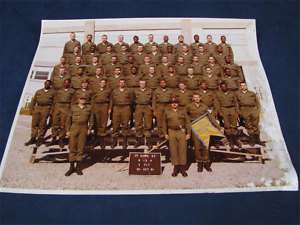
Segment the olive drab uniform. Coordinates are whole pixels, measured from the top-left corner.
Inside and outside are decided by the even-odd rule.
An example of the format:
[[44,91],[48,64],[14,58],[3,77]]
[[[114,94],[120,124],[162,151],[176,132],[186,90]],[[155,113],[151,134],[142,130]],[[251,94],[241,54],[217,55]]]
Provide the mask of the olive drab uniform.
[[94,115],[95,121],[95,131],[98,136],[106,136],[108,119],[109,117],[109,111],[111,107],[111,89],[107,87],[103,88],[99,87],[95,91],[92,97],[92,111]]
[[226,69],[227,68],[231,70],[231,76],[236,77],[238,77],[241,81],[245,81],[245,80],[241,66],[240,66],[236,64],[233,64],[227,63],[222,65],[223,69]]
[[190,46],[190,48],[193,54],[199,53],[198,52],[199,46],[204,46],[204,44],[200,42],[193,42]]
[[167,87],[168,88],[172,90],[175,90],[178,86],[178,84],[180,80],[178,76],[175,73],[171,74],[169,73],[165,75],[164,74],[163,79],[166,81]]
[[180,76],[181,77],[183,77],[187,75],[187,70],[188,66],[184,63],[180,64],[178,62],[175,66],[175,68],[176,74]]
[[88,129],[90,129],[91,130],[94,124],[94,118],[91,112],[91,107],[85,104],[82,108],[78,105],[72,105],[71,108],[69,116],[67,122],[67,130],[70,134],[69,139],[69,160],[70,162],[81,161],[83,157],[84,149],[86,142],[88,133]]
[[66,133],[66,124],[68,116],[69,116],[72,98],[75,91],[71,88],[66,89],[62,88],[62,89],[56,91],[54,99],[54,108],[52,116],[53,116],[52,133],[53,137],[59,137],[59,139],[63,139],[65,137]]
[[144,64],[144,59],[146,55],[144,52],[136,52],[138,53],[134,53],[133,56],[134,60],[136,63],[136,64],[140,65]]
[[68,61],[70,54],[71,56],[74,52],[74,48],[78,46],[79,47],[81,47],[81,45],[79,41],[77,40],[71,40],[67,42],[66,42],[64,46],[63,55],[66,59]]
[[58,75],[57,75],[53,77],[50,78],[52,79],[50,79],[52,83],[53,89],[58,90],[62,88],[63,88],[64,82],[65,80],[70,79],[71,79],[71,76],[67,74],[62,75],[62,74]]
[[51,78],[56,76],[60,74],[59,73],[60,68],[65,68],[66,72],[68,72],[69,66],[70,65],[66,63],[62,64],[60,64],[62,63],[58,64],[54,66],[52,72],[51,71],[51,76],[50,76]]
[[200,53],[200,52],[194,55],[198,56],[199,61],[200,65],[204,66],[205,65],[209,62],[208,61],[209,54],[205,52],[204,53]]
[[225,75],[223,79],[221,80],[226,83],[229,90],[232,91],[237,91],[239,87],[240,82],[241,82],[240,78],[236,77],[228,76]]
[[127,48],[128,51],[130,47],[128,46],[130,45],[124,42],[123,43],[121,42],[122,43],[119,42],[117,43],[113,46],[113,48],[116,53],[120,53],[121,51],[122,44],[123,46],[124,44]]
[[150,88],[140,89],[142,88],[138,88],[134,90],[134,98],[136,103],[135,116],[135,123],[136,133],[137,137],[142,137],[143,135],[147,138],[149,138],[151,134],[151,133],[153,114],[151,106],[152,102],[152,92]]
[[77,90],[76,90],[73,95],[72,102],[72,104],[77,104],[79,99],[83,97],[86,99],[86,104],[89,105],[91,104],[91,99],[93,94],[91,90],[89,89],[85,89],[81,88]]
[[171,158],[171,161],[173,165],[186,165],[187,161],[187,146],[186,135],[190,135],[191,133],[191,127],[190,120],[185,110],[179,110],[169,109],[165,111],[163,121],[163,131],[165,135],[168,135],[169,142],[169,146]]
[[199,89],[200,77],[198,76],[193,75],[193,76],[188,75],[184,77],[180,80],[183,81],[185,84],[187,89],[193,91],[197,90]]
[[117,88],[112,91],[112,97],[111,95],[112,101],[113,110],[112,121],[113,131],[112,135],[113,137],[117,137],[121,128],[123,137],[124,136],[128,136],[129,130],[129,123],[128,125],[131,115],[131,111],[130,107],[132,99],[132,95],[131,91],[127,88],[122,89],[118,88]]
[[156,70],[158,75],[159,74],[161,76],[166,76],[168,73],[168,67],[171,65],[168,63],[162,63],[158,65],[157,64]]
[[217,45],[216,43],[212,42],[208,42],[204,44],[204,48],[208,54],[212,55],[215,54],[216,49]]
[[139,45],[145,46],[141,43],[139,42],[135,43],[134,43],[130,45],[130,49],[129,47],[131,53],[133,54],[137,52],[137,49]]
[[158,52],[153,52],[147,55],[150,57],[152,64],[157,65],[161,63],[161,59],[162,55]]
[[40,139],[43,138],[46,132],[47,122],[47,120],[50,114],[53,103],[55,93],[54,90],[50,89],[49,90],[43,89],[39,89],[35,94],[31,101],[30,110],[32,113],[31,137],[32,138],[36,138]]
[[73,89],[77,90],[81,88],[81,83],[84,81],[88,80],[88,77],[87,76],[83,74],[78,74],[77,72],[77,74],[71,77],[71,84]]
[[97,76],[99,75],[92,75],[94,76],[90,76],[88,79],[89,85],[89,89],[94,93],[100,88],[100,84],[101,80],[105,79],[106,81],[107,79],[107,77],[103,75]]
[[149,54],[151,53],[152,47],[153,45],[157,46],[158,49],[159,47],[159,45],[155,42],[147,42],[144,46],[144,51]]
[[173,96],[173,92],[172,90],[167,88],[163,89],[160,87],[153,92],[153,97],[152,104],[156,119],[159,137],[163,137],[163,116],[165,111],[169,106],[169,104]]
[[[209,161],[209,149],[204,146],[203,145],[196,135],[192,132],[192,142],[193,142],[195,158],[196,162],[205,162]],[[197,119],[201,116],[208,112],[208,107],[203,103],[198,103],[192,102],[194,103],[190,103],[186,108],[186,111],[191,120],[192,121],[193,121]]]
[[83,62],[84,64],[89,65],[93,64],[93,57],[97,57],[99,60],[99,55],[96,53],[92,52],[90,53],[89,53],[85,55],[82,56]]
[[96,49],[96,45],[95,43],[91,41],[89,41],[85,42],[82,46],[82,55],[88,55],[93,52],[91,50],[94,46],[94,49]]
[[256,135],[256,138],[260,137],[259,136],[259,123],[260,105],[256,95],[254,92],[248,90],[246,91],[241,91],[241,90],[236,93],[238,105],[239,107],[239,113],[241,117],[245,120],[245,127],[247,130],[250,137]]
[[146,81],[147,87],[149,87],[153,92],[159,85],[159,84],[161,77],[158,75],[153,74],[155,75],[146,74],[148,75],[144,75],[142,78]]
[[196,92],[200,96],[201,100],[208,108],[208,109],[214,118],[216,118],[217,110],[216,94],[213,92],[215,91],[207,90],[200,89],[200,90]]
[[209,74],[205,73],[201,78],[201,82],[206,82],[208,86],[209,91],[210,90],[214,90],[213,91],[217,90],[221,81],[221,78],[216,75],[212,74]]
[[106,52],[106,49],[108,45],[112,46],[113,48],[113,45],[109,42],[104,42],[106,43],[102,42],[100,43],[96,46],[96,50],[97,52],[100,56]]
[[218,111],[222,117],[224,121],[224,126],[225,134],[229,136],[232,136],[237,135],[237,131],[238,115],[237,101],[236,97],[234,93],[230,91],[225,92],[221,91],[219,91],[216,95],[217,102],[218,106]]
[[172,47],[173,49],[173,45],[168,42],[164,42],[160,44],[159,45],[159,49],[162,54],[164,54],[168,53],[168,46]]
[[233,51],[230,45],[230,44],[225,43],[221,43],[217,46],[221,46],[223,48],[223,52],[225,56],[227,56],[231,57],[231,58],[234,62],[234,56]]
[[178,100],[179,108],[180,109],[185,109],[186,106],[191,103],[192,99],[193,92],[189,90],[176,90],[178,91],[174,91],[173,97],[174,97]]

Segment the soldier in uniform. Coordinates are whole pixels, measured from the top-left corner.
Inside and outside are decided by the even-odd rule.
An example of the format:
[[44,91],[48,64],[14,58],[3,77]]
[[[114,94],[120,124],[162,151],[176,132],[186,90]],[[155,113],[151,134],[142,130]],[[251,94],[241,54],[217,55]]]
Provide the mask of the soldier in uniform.
[[135,89],[134,92],[134,99],[136,104],[135,115],[134,113],[137,141],[135,147],[138,147],[143,144],[143,136],[147,137],[146,138],[146,143],[149,149],[153,148],[152,147],[152,142],[150,138],[151,136],[151,132],[153,116],[152,107],[151,108],[152,100],[152,91],[151,89],[146,87],[146,81],[141,79],[139,82],[139,88]]
[[130,107],[132,99],[132,95],[131,91],[127,88],[125,86],[125,80],[120,78],[119,83],[119,87],[113,90],[111,98],[112,98],[112,108],[113,106],[112,113],[113,111],[112,120],[112,124],[113,128],[112,133],[113,142],[112,143],[111,148],[114,148],[117,144],[117,139],[119,135],[120,130],[122,130],[123,142],[123,148],[127,150],[127,137],[129,134],[129,122],[131,115],[131,111]]
[[144,63],[144,59],[146,55],[146,53],[144,53],[144,49],[143,45],[138,45],[137,48],[136,52],[134,53],[133,54],[134,59],[136,64],[140,65]]
[[74,51],[74,49],[77,45],[80,48],[81,45],[79,41],[77,40],[76,39],[76,34],[73,32],[71,32],[69,36],[70,38],[71,39],[67,42],[66,42],[64,46],[63,55],[66,59],[68,62],[69,55],[72,55]]
[[194,70],[194,74],[200,78],[200,77],[202,74],[202,69],[203,65],[199,62],[199,57],[196,55],[195,54],[192,58],[192,62],[190,66],[192,66]]
[[178,86],[178,91],[175,91],[173,95],[177,100],[179,105],[179,109],[185,109],[186,106],[191,103],[192,99],[192,91],[186,89],[186,87],[185,83],[181,81]]
[[102,67],[102,71],[104,74],[104,70],[101,63],[99,63],[99,60],[97,56],[93,56],[92,61],[92,63],[91,64],[86,66],[85,71],[86,75],[89,76],[94,76],[96,72],[96,70],[97,68]]
[[76,46],[74,49],[73,54],[69,54],[67,60],[68,58],[67,63],[70,65],[74,65],[76,62],[76,58],[79,57],[82,59],[82,56],[80,52],[80,46]]
[[184,58],[181,56],[179,56],[177,60],[177,63],[175,65],[175,70],[177,75],[181,77],[181,78],[186,76],[187,74],[187,69],[188,65],[184,62]]
[[111,113],[111,89],[107,86],[107,82],[106,79],[101,78],[101,80],[99,84],[99,88],[96,89],[92,97],[92,111],[94,115],[95,121],[95,131],[99,142],[98,142],[94,144],[100,144],[101,149],[105,149],[105,142],[104,138],[107,134],[107,126],[109,114]]
[[64,146],[64,140],[66,133],[66,124],[68,116],[69,116],[71,103],[74,92],[74,89],[71,88],[71,83],[70,79],[66,79],[63,83],[63,88],[61,88],[55,92],[54,101],[54,106],[52,115],[53,119],[52,130],[52,140],[48,145],[48,146],[56,144],[58,137],[59,144],[62,149]]
[[101,37],[101,41],[96,47],[97,52],[99,55],[100,56],[106,52],[107,48],[108,45],[113,46],[112,43],[108,42],[108,38],[106,34],[103,34]]
[[150,66],[149,69],[148,73],[147,73],[143,76],[141,77],[146,81],[147,87],[148,87],[153,91],[159,86],[159,82],[161,78],[161,76],[160,76],[156,73],[155,68],[154,66]]
[[97,53],[96,52],[96,48],[95,46],[91,46],[89,50],[89,54],[88,52],[87,54],[82,56],[83,58],[84,65],[85,64],[90,65],[95,63],[95,58],[97,58],[96,62],[97,61],[98,62],[99,61],[98,58],[99,57]]
[[208,64],[203,67],[205,69],[206,67],[210,67],[211,69],[213,74],[220,78],[224,77],[223,76],[223,70],[221,66],[217,64],[216,65],[216,61],[214,57],[213,56],[209,56],[208,60]]
[[115,55],[114,54],[111,58],[111,63],[108,64],[104,66],[104,71],[106,76],[109,77],[113,74],[116,68],[119,68],[122,73],[122,68],[123,68],[121,64],[118,61],[118,57]]
[[167,56],[163,56],[161,59],[162,62],[161,63],[157,65],[156,70],[157,68],[157,72],[160,76],[164,76],[168,74],[168,68],[171,64],[168,62],[168,58]]
[[164,74],[163,77],[166,82],[167,86],[167,88],[168,88],[172,90],[175,90],[178,86],[178,82],[179,84],[180,79],[175,72],[174,66],[170,66],[172,65],[168,66],[168,69],[167,74]]
[[198,57],[199,61],[199,63],[203,66],[207,64],[208,63],[208,59],[209,55],[205,50],[203,45],[202,47],[201,44],[198,49],[198,51],[195,55]]
[[49,117],[53,103],[54,95],[55,93],[53,89],[51,89],[51,82],[50,80],[46,80],[44,84],[44,88],[37,90],[33,98],[32,99],[30,106],[30,111],[32,115],[31,133],[31,137],[29,141],[24,144],[27,146],[36,143],[37,147],[44,143],[44,136],[46,132],[47,122],[47,120]]
[[130,73],[132,65],[133,66],[137,67],[137,68],[139,72],[139,67],[137,63],[135,63],[133,56],[130,54],[129,53],[126,64],[123,65],[123,74],[124,76],[128,76]]
[[226,56],[223,51],[223,47],[219,45],[216,47],[216,52],[214,56],[214,59],[215,57],[217,63],[221,66],[224,64],[225,64],[225,56]]
[[81,56],[77,56],[75,59],[75,64],[71,65],[69,68],[69,73],[71,76],[72,77],[78,72],[78,68],[81,67],[82,67],[83,71],[85,67],[84,66],[82,63],[82,59]]
[[227,83],[227,86],[230,91],[237,91],[239,89],[240,83],[241,82],[240,78],[231,76],[231,70],[229,68],[225,68],[224,71],[224,78],[221,80],[226,83]]
[[220,120],[224,120],[224,128],[225,134],[230,143],[231,148],[233,148],[235,144],[236,145],[241,148],[241,144],[237,137],[238,133],[237,127],[238,119],[238,108],[237,99],[234,93],[228,90],[227,84],[223,81],[220,85],[220,89],[221,89],[216,95],[217,102],[218,104],[218,113]]
[[103,79],[107,80],[107,78],[104,73],[103,70],[104,69],[100,66],[96,68],[96,70],[95,75],[89,76],[88,78],[89,86],[90,90],[94,93],[95,92],[100,88],[100,84],[102,80]]
[[130,46],[130,52],[133,54],[135,54],[137,51],[139,45],[142,45],[143,47],[143,44],[139,42],[139,37],[135,35],[134,37],[133,35],[133,42]]
[[155,41],[154,43],[154,36],[153,34],[149,34],[148,37],[148,41],[145,45],[145,53],[150,54],[152,51],[152,47],[154,44],[157,48],[157,50],[159,46],[158,45]]
[[208,87],[208,85],[206,81],[200,81],[200,88],[198,92],[194,92],[198,94],[199,94],[201,101],[202,102],[207,106],[209,111],[214,118],[216,118],[217,105],[216,100],[216,95],[213,90],[209,90]]
[[234,61],[229,56],[225,56],[225,64],[222,65],[223,69],[229,68],[231,71],[231,75],[234,77],[240,77],[238,78],[242,81],[246,81],[245,80],[241,67],[241,66],[238,65],[232,62]]
[[183,46],[187,46],[189,45],[184,42],[184,37],[183,35],[179,35],[178,38],[178,43],[174,45],[175,51],[177,54],[181,54],[182,52],[182,50]]
[[[210,160],[209,155],[209,149],[203,145],[196,135],[192,132],[192,140],[194,148],[195,158],[195,159],[197,163],[198,172],[202,172],[204,167],[208,172],[212,172]],[[209,113],[208,111],[208,107],[202,102],[201,101],[200,95],[198,93],[194,93],[193,96],[193,102],[189,104],[186,108],[187,113],[191,120],[191,122],[197,119],[207,113],[211,119],[211,120],[215,126],[219,127],[217,123]]]
[[167,56],[168,58],[168,62],[173,65],[176,63],[176,55],[174,51],[174,47],[172,46],[167,46],[167,53],[163,54],[163,56]]
[[150,56],[146,55],[144,58],[144,63],[139,66],[139,73],[142,77],[143,76],[148,73],[149,69],[151,66],[155,66],[151,61],[151,60]]
[[173,50],[173,45],[169,43],[169,39],[168,35],[164,35],[163,38],[163,43],[162,43],[159,45],[160,53],[163,54],[163,55],[168,53],[168,46],[170,46]]
[[79,175],[83,175],[81,166],[81,162],[83,158],[84,148],[86,143],[87,137],[90,133],[93,133],[94,118],[91,112],[91,106],[86,104],[86,98],[83,96],[81,96],[77,104],[72,106],[70,112],[69,116],[67,120],[67,136],[69,136],[69,159],[70,165],[69,169],[65,174],[65,176],[69,176],[75,172]]
[[148,56],[149,56],[152,63],[156,65],[160,64],[161,63],[161,59],[162,55],[161,54],[158,50],[158,49],[157,45],[152,45],[151,49],[151,53],[148,54]]
[[179,111],[178,106],[178,102],[176,99],[172,99],[171,104],[171,109],[167,110],[164,114],[163,121],[163,130],[166,138],[169,142],[169,146],[171,157],[171,161],[174,166],[172,175],[173,177],[177,176],[179,172],[185,177],[189,175],[186,173],[187,153],[187,140],[190,139],[191,131],[191,127],[190,120],[184,109]]
[[53,89],[56,90],[63,88],[64,84],[65,79],[66,80],[69,80],[71,78],[69,74],[66,73],[66,69],[63,67],[59,69],[59,74],[55,76],[50,78],[50,81],[51,79]]
[[247,131],[250,138],[250,144],[252,145],[257,144],[261,144],[260,135],[259,124],[260,106],[259,101],[255,93],[251,91],[249,91],[245,82],[241,82],[240,85],[240,90],[236,93],[238,105],[239,107],[239,113],[240,117],[244,120]]
[[88,84],[88,79],[83,79],[81,83],[81,88],[76,90],[74,93],[72,101],[72,104],[77,104],[79,100],[82,96],[85,97],[85,104],[89,104],[91,103],[91,99],[93,94],[91,90],[88,88],[89,82]]
[[123,75],[122,77],[121,69],[120,67],[116,67],[114,70],[112,75],[107,78],[109,88],[111,88],[113,90],[119,87],[120,80],[124,79]]
[[223,48],[224,55],[227,56],[229,56],[234,62],[234,57],[232,49],[230,45],[226,43],[226,36],[222,35],[220,38],[221,42],[219,45],[220,46]]
[[117,55],[119,60],[120,64],[124,65],[128,63],[128,58],[130,54],[128,51],[128,46],[124,44],[124,45],[121,46],[119,51]]
[[179,56],[183,57],[185,65],[186,64],[191,64],[193,55],[190,51],[188,46],[187,45],[183,45],[182,48],[181,54],[180,52],[178,55]]
[[77,68],[77,71],[75,75],[71,77],[71,85],[74,90],[77,90],[81,88],[81,84],[83,80],[87,80],[88,78],[84,73],[83,66],[81,66]]
[[187,69],[187,76],[182,78],[181,80],[186,84],[187,89],[193,91],[198,90],[199,86],[200,78],[199,76],[195,76],[194,73],[194,68],[189,66]]
[[214,74],[213,73],[212,69],[209,67],[205,67],[205,71],[203,76],[202,77],[201,81],[205,81],[207,83],[209,91],[210,90],[216,91],[218,88],[221,81],[221,78],[218,76]]
[[204,44],[204,48],[210,55],[214,55],[215,53],[217,44],[212,41],[212,35],[208,34],[206,38],[207,38],[207,42]]
[[101,64],[105,66],[106,65],[111,63],[112,57],[113,56],[117,55],[114,53],[113,52],[112,46],[111,45],[107,45],[106,47],[106,51],[102,54],[100,58]]
[[93,52],[91,50],[93,47],[94,51],[96,48],[96,44],[92,41],[93,37],[92,34],[88,34],[87,36],[87,40],[82,46],[82,55],[84,56],[89,54]]
[[196,54],[198,52],[199,48],[199,46],[203,46],[203,43],[200,42],[200,38],[198,34],[196,34],[192,37],[194,38],[194,42],[190,45],[190,48],[193,54]]
[[124,37],[123,35],[119,35],[118,37],[118,41],[114,46],[114,50],[118,55],[121,51],[122,46],[126,46],[127,51],[129,49],[129,45],[125,42],[124,41]]
[[163,130],[163,115],[169,104],[173,95],[173,91],[172,90],[167,88],[166,82],[164,79],[160,79],[159,86],[153,93],[152,108],[153,106],[154,115],[156,119],[158,131],[158,134],[160,138],[163,138],[164,135]]
[[65,57],[63,55],[60,59],[60,63],[55,65],[53,68],[52,72],[51,73],[51,78],[52,78],[57,75],[59,74],[60,67],[61,68],[65,68],[66,71],[68,71],[69,67],[69,65],[68,65]]

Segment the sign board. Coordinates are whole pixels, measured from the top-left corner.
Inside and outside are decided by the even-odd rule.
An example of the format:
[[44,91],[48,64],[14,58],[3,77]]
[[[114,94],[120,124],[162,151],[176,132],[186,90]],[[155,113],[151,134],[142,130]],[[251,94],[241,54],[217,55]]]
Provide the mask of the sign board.
[[146,153],[134,152],[130,152],[129,165],[129,175],[160,175],[162,174],[161,165],[161,153]]

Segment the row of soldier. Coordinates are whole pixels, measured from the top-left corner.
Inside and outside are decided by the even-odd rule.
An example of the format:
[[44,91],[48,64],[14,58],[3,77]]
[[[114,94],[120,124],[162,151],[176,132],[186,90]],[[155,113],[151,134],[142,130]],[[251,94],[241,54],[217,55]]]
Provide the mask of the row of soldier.
[[[77,169],[79,174],[83,172],[73,164],[80,165],[87,134],[91,132],[98,136],[96,144],[100,144],[101,148],[105,148],[104,138],[108,133],[108,119],[111,114],[112,128],[112,149],[117,145],[117,138],[122,130],[123,148],[127,149],[127,139],[130,129],[129,121],[134,123],[137,138],[136,147],[142,144],[144,136],[149,149],[152,145],[151,136],[154,127],[152,121],[156,121],[159,138],[167,138],[169,129],[165,113],[170,108],[169,103],[177,104],[179,111],[185,111],[189,118],[193,120],[204,114],[208,113],[217,126],[222,125],[231,145],[240,145],[237,136],[238,121],[243,119],[252,144],[259,143],[259,104],[255,94],[248,90],[240,67],[233,63],[233,55],[230,45],[226,44],[226,38],[222,35],[220,45],[214,44],[208,35],[208,47],[199,43],[199,36],[195,35],[195,42],[191,46],[185,45],[183,35],[178,36],[179,42],[175,47],[168,43],[168,38],[164,35],[164,42],[167,52],[173,49],[171,54],[161,56],[158,61],[153,61],[152,53],[164,48],[153,43],[153,35],[149,35],[149,43],[143,45],[138,42],[138,37],[134,36],[134,43],[129,47],[121,41],[123,36],[119,36],[119,43],[113,46],[107,41],[107,35],[102,35],[103,40],[97,47],[97,53],[93,52],[92,36],[88,35],[86,43],[81,47],[79,42],[75,38],[75,33],[70,33],[71,40],[65,44],[64,53],[59,64],[54,67],[51,77],[51,81],[46,81],[43,89],[37,91],[32,101],[32,131],[31,138],[25,145],[36,143],[40,145],[44,142],[47,120],[50,115],[52,119],[52,140],[50,145],[56,143],[57,137],[61,146],[65,137],[70,137],[70,169],[66,175],[69,175]],[[195,157],[198,164],[198,170],[202,171],[204,167],[211,172],[208,150],[192,135],[195,152]],[[186,162],[184,150],[180,150],[180,156],[176,156],[174,148],[183,144],[169,140],[172,161],[174,165]],[[228,51],[224,57],[224,64],[216,61],[215,50],[221,49],[222,45]],[[107,58],[107,50],[112,51],[122,51],[130,49],[131,53],[120,62],[121,56],[113,53]],[[185,62],[188,58],[179,52],[193,49],[192,61]],[[74,54],[74,49],[82,49],[83,55],[76,55],[74,63],[68,63]],[[172,174],[186,174],[183,168],[177,165]],[[199,62],[199,55],[205,48],[206,61]],[[84,64],[81,60],[91,55],[92,62]],[[143,55],[140,59],[132,52],[141,51]],[[151,54],[143,54],[144,48],[150,50]],[[177,53],[177,64],[171,61]],[[184,159],[178,163],[180,157]],[[184,127],[183,123],[180,127]]]

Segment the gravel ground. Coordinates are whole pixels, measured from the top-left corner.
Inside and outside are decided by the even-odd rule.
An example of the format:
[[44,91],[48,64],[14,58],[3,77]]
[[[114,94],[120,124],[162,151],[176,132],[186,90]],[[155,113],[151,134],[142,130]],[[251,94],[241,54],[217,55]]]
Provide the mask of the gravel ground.
[[194,189],[199,189],[230,188],[260,186],[283,185],[280,180],[284,175],[284,171],[279,169],[278,164],[275,160],[269,160],[264,164],[251,162],[243,163],[229,163],[219,162],[212,165],[213,173],[206,172],[198,173],[194,162],[187,171],[189,176],[185,179],[180,175],[175,178],[171,177],[172,167],[171,163],[163,163],[164,170],[162,175],[158,176],[144,176],[128,175],[128,170],[121,170],[129,164],[125,163],[97,163],[87,167],[83,171],[84,175],[80,176],[73,174],[69,177],[65,177],[64,174],[68,168],[68,163],[30,163],[31,147],[24,147],[23,143],[27,140],[30,132],[30,117],[20,115],[15,131],[13,140],[8,154],[0,184],[0,186],[7,188],[36,189],[61,190],[106,190],[110,191],[117,190],[135,190]]

